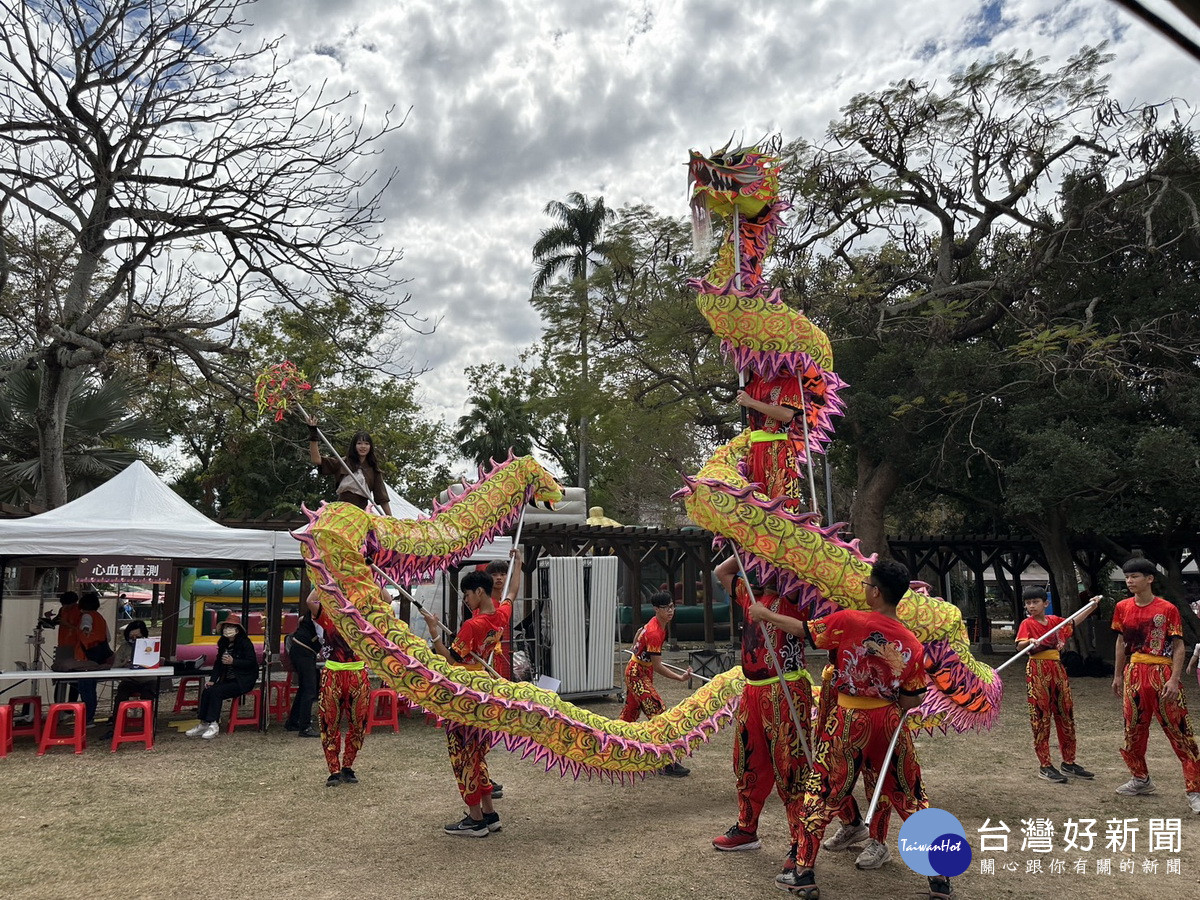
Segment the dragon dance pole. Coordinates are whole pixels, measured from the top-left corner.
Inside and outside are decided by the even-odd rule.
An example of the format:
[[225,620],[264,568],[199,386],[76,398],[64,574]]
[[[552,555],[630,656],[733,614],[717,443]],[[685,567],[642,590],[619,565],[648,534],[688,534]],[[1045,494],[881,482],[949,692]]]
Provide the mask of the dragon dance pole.
[[893,734],[880,769],[875,787],[868,810],[863,818],[863,825],[869,827],[879,801],[884,781],[887,775],[892,758],[907,717],[909,710],[902,710],[896,730]]
[[[680,674],[686,674],[686,671],[668,663],[662,662],[663,667]],[[693,672],[691,676],[706,683],[710,682],[712,679]],[[624,649],[621,651],[632,656],[633,656],[632,650]]]
[[[388,574],[374,563],[370,563],[371,570],[384,579],[394,587],[407,599],[423,613],[428,612],[423,605]],[[472,651],[471,656],[476,661],[493,677],[500,678],[498,674],[489,664]],[[445,624],[437,620],[440,628],[445,634],[452,638],[454,634]]]
[[[785,678],[781,662],[772,643],[767,627],[765,622],[759,622],[765,646],[768,652],[780,683],[781,690],[786,702],[800,741],[802,748],[810,770],[813,764],[813,759],[807,738],[791,694],[789,685]],[[752,603],[755,595],[739,552],[735,546],[733,553],[738,562],[739,570],[747,589],[748,595]]]
[[1079,610],[1048,631],[1038,639],[1029,643],[1009,659],[996,668],[995,673],[999,672],[1032,651],[1047,638],[1065,626],[1081,619],[1092,612],[1099,604],[1102,596],[1094,596]]
[[[361,472],[352,472],[345,460],[333,446],[319,426],[314,425],[319,436],[348,475],[355,479],[364,492],[364,496],[368,498],[368,506],[374,514],[383,515],[383,511],[374,502],[371,498],[371,492],[367,486]],[[295,404],[307,421],[312,418],[297,399]]]
[[810,511],[819,513],[819,506],[817,497],[812,459],[813,451],[809,443],[809,430],[807,418],[807,406],[801,376],[797,371],[796,377],[801,401],[801,409],[800,414],[802,419],[803,435],[810,499]]
[[[513,548],[516,549],[520,547],[520,542],[521,536],[527,504],[522,506],[518,524],[513,541]],[[514,567],[510,564],[507,569],[503,588],[501,596],[502,601],[507,595]]]

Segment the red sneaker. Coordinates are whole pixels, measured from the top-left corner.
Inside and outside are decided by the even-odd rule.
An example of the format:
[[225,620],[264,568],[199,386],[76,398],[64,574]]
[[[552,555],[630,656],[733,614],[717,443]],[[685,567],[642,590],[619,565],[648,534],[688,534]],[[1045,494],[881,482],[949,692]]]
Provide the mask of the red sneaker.
[[762,845],[756,833],[746,832],[735,824],[725,834],[713,839],[712,843],[715,849],[729,852],[759,849]]

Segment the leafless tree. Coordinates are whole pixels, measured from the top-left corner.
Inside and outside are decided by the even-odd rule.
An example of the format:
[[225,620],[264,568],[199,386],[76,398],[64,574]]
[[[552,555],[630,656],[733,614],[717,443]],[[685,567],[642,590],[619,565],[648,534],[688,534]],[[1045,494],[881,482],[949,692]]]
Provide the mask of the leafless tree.
[[[416,320],[395,270],[400,252],[380,246],[380,199],[396,172],[377,172],[371,163],[382,138],[403,124],[387,109],[374,127],[363,124],[348,95],[292,91],[275,40],[242,44],[248,26],[242,14],[252,0],[108,0],[99,4],[78,0],[0,0],[0,249],[0,291],[18,346],[0,362],[0,379],[19,368],[44,367],[38,424],[47,503],[57,507],[67,498],[61,458],[65,408],[72,382],[116,353],[187,359],[209,381],[232,381],[231,347],[239,317],[274,301],[304,306],[335,294],[372,306],[391,321],[412,326]],[[48,244],[55,247],[54,278],[22,276],[12,260],[32,260]]]

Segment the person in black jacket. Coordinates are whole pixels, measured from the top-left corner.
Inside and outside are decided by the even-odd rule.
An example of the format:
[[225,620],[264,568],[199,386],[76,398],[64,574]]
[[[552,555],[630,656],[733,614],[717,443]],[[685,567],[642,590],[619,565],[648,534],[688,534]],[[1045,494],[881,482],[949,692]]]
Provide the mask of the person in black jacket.
[[321,736],[311,729],[312,705],[318,695],[318,685],[317,654],[322,646],[310,610],[305,606],[296,628],[286,645],[293,672],[297,682],[297,692],[285,724],[285,730],[297,732],[299,737],[315,738]]
[[241,696],[253,689],[258,677],[258,663],[254,647],[241,623],[240,615],[232,612],[220,626],[221,636],[218,641],[216,659],[210,681],[201,694],[199,705],[200,724],[187,731],[186,735],[212,739],[218,734],[222,706],[225,700]]

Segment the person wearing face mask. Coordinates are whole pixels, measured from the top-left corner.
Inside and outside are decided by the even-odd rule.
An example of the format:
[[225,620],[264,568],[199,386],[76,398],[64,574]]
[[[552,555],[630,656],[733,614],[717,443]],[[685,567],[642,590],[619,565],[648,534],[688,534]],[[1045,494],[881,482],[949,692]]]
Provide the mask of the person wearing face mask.
[[338,501],[351,503],[365,510],[372,502],[381,509],[385,515],[391,516],[390,499],[377,461],[371,436],[365,432],[355,432],[351,439],[345,455],[341,458],[323,457],[320,452],[318,430],[316,420],[310,416],[307,420],[309,427],[309,444],[310,460],[320,474],[332,476],[337,479],[336,492]]
[[218,641],[216,659],[209,683],[202,692],[199,703],[199,724],[186,732],[187,736],[198,736],[204,739],[213,739],[218,733],[222,706],[225,700],[241,696],[253,689],[258,677],[258,664],[254,647],[241,623],[240,615],[232,612],[221,625],[221,635]]

